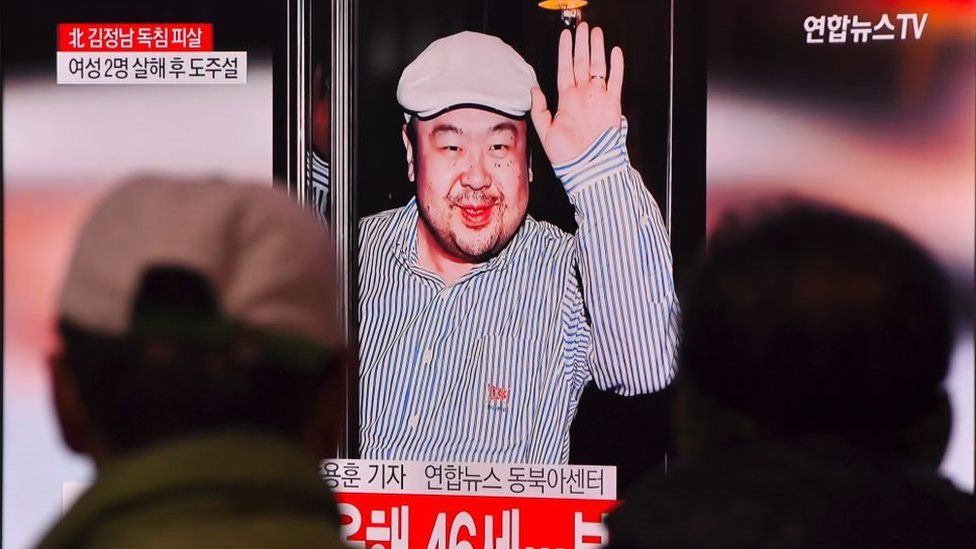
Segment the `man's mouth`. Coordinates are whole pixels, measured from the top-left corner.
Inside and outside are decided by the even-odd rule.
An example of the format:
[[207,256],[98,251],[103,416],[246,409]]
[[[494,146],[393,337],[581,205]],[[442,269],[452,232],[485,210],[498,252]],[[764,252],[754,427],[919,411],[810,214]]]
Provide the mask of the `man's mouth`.
[[473,229],[480,229],[487,225],[491,219],[494,207],[493,203],[470,205],[462,205],[458,204],[457,207],[461,214],[461,220],[466,227]]

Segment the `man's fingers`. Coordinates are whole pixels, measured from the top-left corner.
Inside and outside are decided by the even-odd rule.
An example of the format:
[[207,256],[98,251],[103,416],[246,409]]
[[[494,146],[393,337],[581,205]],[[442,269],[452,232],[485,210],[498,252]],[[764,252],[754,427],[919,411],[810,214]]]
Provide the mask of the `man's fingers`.
[[531,89],[531,111],[530,111],[532,122],[540,139],[544,144],[551,125],[552,116],[547,107],[547,100],[540,88],[536,87]]
[[564,29],[560,35],[558,47],[557,82],[557,90],[560,92],[572,86],[574,82],[573,69],[572,34],[568,29]]
[[575,81],[577,85],[582,85],[588,82],[590,77],[589,70],[590,72],[589,29],[588,24],[584,22],[577,26],[576,33],[574,59],[573,61]]
[[610,56],[610,71],[607,82],[607,90],[619,99],[621,95],[624,72],[624,60],[622,50],[618,47],[614,47]]
[[599,27],[595,27],[591,33],[590,69],[589,74],[590,77],[598,76],[604,78],[607,76],[606,67],[606,59],[603,30]]

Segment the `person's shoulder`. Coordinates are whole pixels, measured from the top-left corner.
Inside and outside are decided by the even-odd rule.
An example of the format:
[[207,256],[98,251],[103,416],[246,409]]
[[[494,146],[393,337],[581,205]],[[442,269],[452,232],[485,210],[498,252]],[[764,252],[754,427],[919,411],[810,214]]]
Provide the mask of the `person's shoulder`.
[[385,210],[368,216],[361,217],[359,221],[360,228],[366,227],[371,228],[376,226],[388,224],[394,220],[398,215],[404,211],[407,207],[406,205]]
[[[939,481],[934,472],[909,474],[899,462],[888,462],[875,456],[836,448],[772,444],[757,444],[726,451],[719,451],[675,466],[666,474],[660,471],[649,473],[624,494],[623,502],[606,520],[610,533],[620,546],[708,547],[757,546],[772,536],[801,535],[810,542],[801,547],[868,546],[901,547],[934,547],[953,546],[952,539],[972,539],[974,519],[972,495],[964,494]],[[915,528],[912,524],[925,524],[926,528]],[[780,504],[790,500],[790,507]]]
[[573,236],[551,223],[538,220],[527,214],[521,229],[521,237],[536,247],[541,247],[554,250],[567,249],[572,248]]
[[569,272],[574,263],[575,251],[573,236],[554,225],[544,221],[540,221],[527,215],[517,237],[510,245],[514,245],[512,256],[516,265],[523,269],[529,269],[533,271]]
[[360,218],[359,222],[360,242],[372,242],[378,239],[385,241],[392,237],[391,231],[397,224],[405,213],[409,205],[405,205]]

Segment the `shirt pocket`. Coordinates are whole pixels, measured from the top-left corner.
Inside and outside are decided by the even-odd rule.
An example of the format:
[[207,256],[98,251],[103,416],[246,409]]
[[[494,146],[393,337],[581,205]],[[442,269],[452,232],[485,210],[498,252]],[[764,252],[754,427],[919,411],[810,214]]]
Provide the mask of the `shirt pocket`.
[[498,448],[506,448],[508,454],[525,448],[527,434],[534,421],[535,409],[535,398],[532,381],[538,362],[529,356],[523,341],[518,338],[493,335],[482,338],[477,344],[473,357],[477,374],[470,389],[479,411],[477,415],[483,418],[482,442]]

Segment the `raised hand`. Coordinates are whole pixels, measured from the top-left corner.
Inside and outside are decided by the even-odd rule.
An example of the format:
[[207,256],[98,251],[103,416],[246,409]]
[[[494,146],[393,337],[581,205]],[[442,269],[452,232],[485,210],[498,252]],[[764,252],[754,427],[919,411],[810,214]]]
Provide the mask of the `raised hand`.
[[587,23],[581,23],[577,28],[574,49],[571,32],[567,29],[562,32],[559,39],[557,76],[558,108],[554,116],[549,112],[545,96],[538,87],[532,89],[531,118],[550,162],[556,165],[565,162],[584,152],[608,127],[619,127],[621,115],[621,93],[624,67],[622,49],[614,47],[610,56],[610,72],[607,71],[603,32],[598,26],[590,32]]

